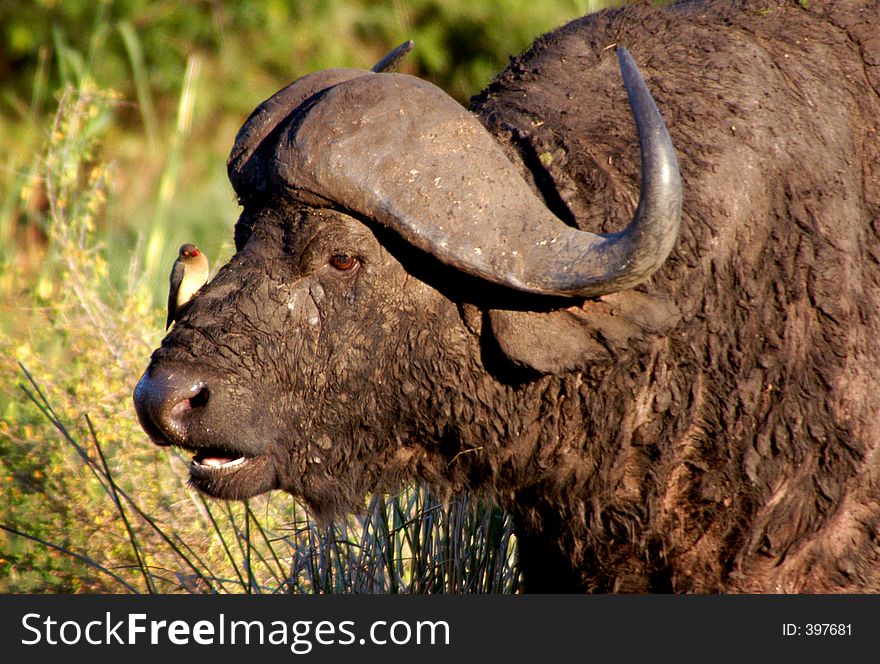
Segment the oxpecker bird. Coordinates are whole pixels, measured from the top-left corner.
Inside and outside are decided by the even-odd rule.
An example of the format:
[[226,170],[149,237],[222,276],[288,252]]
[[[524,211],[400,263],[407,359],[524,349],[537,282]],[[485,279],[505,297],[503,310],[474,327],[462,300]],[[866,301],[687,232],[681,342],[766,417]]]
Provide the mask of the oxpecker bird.
[[174,263],[170,276],[170,287],[168,301],[168,312],[166,324],[166,331],[176,318],[179,311],[208,280],[209,272],[209,266],[207,258],[194,244],[186,243],[180,247],[178,256]]

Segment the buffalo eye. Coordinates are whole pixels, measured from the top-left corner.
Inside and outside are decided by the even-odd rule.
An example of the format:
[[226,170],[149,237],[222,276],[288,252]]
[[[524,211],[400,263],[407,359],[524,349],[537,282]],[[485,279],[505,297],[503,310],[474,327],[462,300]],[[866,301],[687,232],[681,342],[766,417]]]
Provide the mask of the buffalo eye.
[[331,256],[328,262],[330,266],[339,271],[350,271],[358,265],[358,259],[353,256],[345,254],[336,254]]

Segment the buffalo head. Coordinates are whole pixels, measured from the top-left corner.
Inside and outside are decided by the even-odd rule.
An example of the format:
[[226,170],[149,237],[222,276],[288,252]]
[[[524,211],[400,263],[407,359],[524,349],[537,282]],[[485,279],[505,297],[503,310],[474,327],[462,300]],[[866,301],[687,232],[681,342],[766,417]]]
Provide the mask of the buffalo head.
[[[233,500],[280,488],[304,499],[317,514],[330,514],[355,506],[364,494],[414,474],[435,482],[451,481],[450,461],[466,451],[504,445],[527,432],[534,413],[506,405],[519,383],[499,377],[491,368],[493,350],[479,328],[494,326],[502,350],[518,355],[504,328],[526,325],[501,314],[525,309],[550,315],[575,301],[615,293],[641,283],[663,264],[677,237],[682,196],[676,157],[664,123],[628,51],[620,48],[619,63],[639,137],[642,167],[640,198],[629,225],[618,233],[595,234],[568,225],[554,215],[478,119],[440,90],[419,78],[385,71],[329,70],[304,76],[259,106],[240,130],[228,162],[229,175],[243,209],[235,229],[236,253],[194,300],[154,354],[133,395],[141,425],[158,445],[175,445],[192,453],[191,484],[207,494]],[[470,466],[454,483],[471,486],[497,470],[495,461]],[[524,363],[541,371],[542,360]]]

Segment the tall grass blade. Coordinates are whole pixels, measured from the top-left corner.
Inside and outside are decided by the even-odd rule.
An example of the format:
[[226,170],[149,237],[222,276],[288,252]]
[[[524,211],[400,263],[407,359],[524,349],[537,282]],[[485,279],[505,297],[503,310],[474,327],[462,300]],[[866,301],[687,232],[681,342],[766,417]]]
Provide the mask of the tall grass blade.
[[169,232],[168,223],[168,212],[174,196],[180,174],[185,141],[192,127],[192,117],[198,78],[201,66],[201,56],[191,55],[188,60],[178,104],[175,130],[172,136],[169,155],[160,179],[155,213],[146,245],[146,253],[144,265],[149,283],[157,277],[163,248],[167,245]]
[[4,524],[0,524],[0,529],[8,532],[12,534],[35,542],[81,561],[111,577],[125,589],[134,594],[141,594],[138,590],[129,584],[123,579],[108,569],[87,556],[77,553],[66,548],[52,543]]
[[150,594],[156,594],[156,589],[143,557],[136,537],[120,500],[116,485],[109,468],[103,451],[99,443],[91,418],[86,413],[85,417],[92,440],[104,470],[104,474],[112,492],[113,501],[126,529],[137,564],[145,583],[147,590]]
[[72,446],[106,492],[115,502],[119,496],[125,499],[133,510],[170,546],[172,550],[205,584],[209,589],[213,589],[213,585],[197,566],[189,559],[153,519],[146,514],[126,492],[112,481],[105,468],[100,467],[88,454],[84,447],[78,443],[58,416],[36,381],[24,365],[19,362],[19,366],[37,394],[32,393],[26,386],[22,385],[20,387],[41,412],[61,434],[64,440]]
[[144,59],[143,51],[140,40],[135,29],[129,20],[123,19],[116,26],[127,54],[131,68],[141,117],[145,131],[149,150],[151,154],[155,154],[157,146],[157,130],[158,122],[153,98],[150,91],[149,78]]
[[194,573],[206,586],[211,592],[215,592],[214,587],[209,579],[181,550],[176,544],[155,521],[140,508],[121,488],[117,487],[119,493],[131,507],[156,533],[172,550]]
[[87,467],[109,495],[111,493],[106,480],[101,471],[82,446],[73,437],[55,412],[33,377],[20,361],[18,364],[36,393],[35,395],[27,386],[20,384],[19,386],[22,391],[37,407],[40,411],[62,436],[62,438],[74,448]]
[[249,503],[246,503],[246,509],[251,514],[252,520],[261,538],[269,552],[273,560],[275,568],[277,568],[278,572],[267,564],[266,566],[272,574],[279,587],[285,584],[285,570],[276,552],[273,544],[267,535],[258,518],[253,514]]
[[239,568],[235,558],[230,550],[225,538],[205,498],[199,492],[198,496],[203,506],[228,560],[232,566],[242,588],[247,588],[247,584]]

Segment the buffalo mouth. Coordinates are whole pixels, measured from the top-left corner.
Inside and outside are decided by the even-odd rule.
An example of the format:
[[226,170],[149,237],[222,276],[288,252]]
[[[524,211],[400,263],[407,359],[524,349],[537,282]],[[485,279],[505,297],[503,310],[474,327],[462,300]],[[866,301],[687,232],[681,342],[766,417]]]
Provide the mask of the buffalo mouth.
[[228,450],[220,448],[216,449],[199,449],[193,455],[190,466],[190,472],[194,477],[203,478],[210,478],[219,475],[227,475],[243,468],[251,460],[243,454]]
[[193,456],[189,465],[190,485],[201,492],[214,497],[234,500],[247,498],[275,488],[277,484],[274,466],[269,455],[249,455],[227,447],[189,449]]

